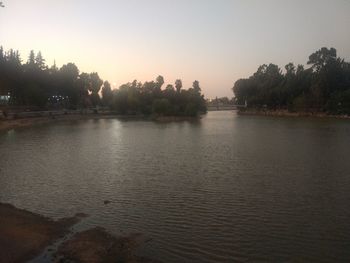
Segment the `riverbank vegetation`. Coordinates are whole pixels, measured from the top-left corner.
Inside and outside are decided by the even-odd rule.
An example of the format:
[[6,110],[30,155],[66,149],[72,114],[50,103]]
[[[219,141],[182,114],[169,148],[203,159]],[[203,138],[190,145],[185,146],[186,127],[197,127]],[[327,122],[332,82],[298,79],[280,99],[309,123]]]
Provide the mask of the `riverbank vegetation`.
[[6,52],[0,46],[0,101],[3,105],[36,109],[80,109],[104,107],[112,110],[118,114],[139,114],[148,115],[153,114],[165,116],[195,116],[206,111],[206,104],[198,81],[194,81],[192,87],[184,90],[180,79],[176,80],[175,85],[170,84],[163,88],[165,82],[163,76],[158,76],[155,81],[148,81],[143,83],[136,81],[125,84],[116,89],[112,90],[110,83],[102,80],[96,72],[89,73],[81,72],[74,63],[68,63],[59,68],[55,64],[50,67],[46,65],[45,60],[40,52],[31,51],[27,61],[23,64],[19,52],[12,49]]
[[330,114],[350,114],[350,64],[337,56],[337,51],[333,48],[322,48],[309,56],[308,64],[310,67],[305,69],[303,65],[295,66],[292,62],[285,66],[285,74],[276,64],[262,65],[258,68],[257,72],[248,78],[239,80],[235,82],[233,89],[235,96],[236,103],[242,105],[247,104],[248,109],[261,110],[287,110],[290,112],[324,112]]

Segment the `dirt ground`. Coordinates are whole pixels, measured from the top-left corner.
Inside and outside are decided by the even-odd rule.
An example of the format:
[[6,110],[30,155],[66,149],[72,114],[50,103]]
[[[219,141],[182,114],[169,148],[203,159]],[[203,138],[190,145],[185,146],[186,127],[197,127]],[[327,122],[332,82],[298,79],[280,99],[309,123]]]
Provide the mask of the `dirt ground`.
[[[56,221],[50,219],[15,207],[9,204],[0,204],[0,263],[18,263],[25,262],[34,258],[42,253],[48,246],[52,244],[58,239],[63,237],[70,231],[70,227],[77,223],[87,215],[79,214],[71,218],[66,218]],[[135,249],[146,242],[141,234],[137,234],[126,237],[116,237],[110,234],[104,229],[99,227],[76,233],[69,239],[60,245],[55,252],[55,256],[56,262],[96,263],[104,262],[137,263],[158,263],[158,261],[140,257],[135,255]]]
[[158,263],[159,261],[136,256],[134,253],[135,249],[144,242],[142,235],[132,235],[128,237],[122,237],[118,238],[109,234],[102,228],[94,228],[92,229],[78,233],[71,239],[62,244],[58,250],[57,255],[57,260],[70,261],[84,263],[113,263],[117,262],[124,263]]
[[69,227],[77,222],[75,218],[56,221],[32,213],[24,210],[18,209],[11,205],[7,204],[0,204],[0,263],[19,262],[23,262],[32,258],[41,252],[44,248],[62,235],[63,235],[67,232]]

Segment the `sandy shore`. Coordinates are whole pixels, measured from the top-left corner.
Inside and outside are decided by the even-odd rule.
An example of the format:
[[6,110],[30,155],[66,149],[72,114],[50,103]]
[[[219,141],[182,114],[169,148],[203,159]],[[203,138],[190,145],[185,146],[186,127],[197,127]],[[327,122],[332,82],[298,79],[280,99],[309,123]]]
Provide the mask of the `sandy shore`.
[[50,245],[60,238],[66,240],[58,246],[54,252],[53,262],[69,262],[69,260],[79,263],[119,262],[130,263],[155,263],[160,262],[134,255],[135,248],[145,242],[141,235],[132,235],[128,237],[116,237],[110,234],[104,228],[95,228],[80,232],[74,234],[71,238],[67,238],[70,231],[70,227],[78,222],[87,215],[79,214],[71,218],[66,218],[56,221],[15,207],[9,204],[0,204],[0,263],[19,263],[34,259],[41,254]]

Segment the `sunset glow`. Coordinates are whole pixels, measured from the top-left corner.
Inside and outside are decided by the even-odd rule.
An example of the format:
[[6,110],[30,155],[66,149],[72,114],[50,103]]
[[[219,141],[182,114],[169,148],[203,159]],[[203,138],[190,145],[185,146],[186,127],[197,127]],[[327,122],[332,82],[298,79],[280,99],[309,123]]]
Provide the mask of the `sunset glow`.
[[347,27],[350,23],[350,2],[346,1],[317,0],[303,1],[234,1],[228,0],[212,1],[186,0],[174,1],[166,0],[136,1],[79,1],[9,0],[4,2],[5,8],[0,8],[0,43],[5,49],[14,48],[20,51],[24,62],[30,50],[41,51],[48,65],[52,65],[55,59],[58,66],[68,62],[75,62],[80,70],[86,72],[98,71],[102,78],[118,85],[137,79],[143,81],[154,79],[159,75],[163,75],[167,83],[174,83],[175,79],[182,78],[185,87],[189,87],[195,79],[199,80],[205,97],[226,96],[232,97],[231,89],[236,79],[251,75],[260,64],[272,62],[282,67],[289,62],[306,64],[305,58],[317,48],[324,46],[337,48],[340,57],[350,58],[350,35]]

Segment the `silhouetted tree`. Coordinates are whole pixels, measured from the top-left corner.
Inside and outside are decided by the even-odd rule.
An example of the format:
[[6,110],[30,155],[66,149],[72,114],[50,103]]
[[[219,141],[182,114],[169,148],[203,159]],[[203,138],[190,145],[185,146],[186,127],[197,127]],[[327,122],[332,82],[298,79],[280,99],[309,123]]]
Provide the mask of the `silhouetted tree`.
[[104,106],[111,106],[111,104],[113,99],[113,95],[110,83],[107,81],[105,81],[102,88],[102,102]]
[[97,73],[83,73],[79,75],[79,71],[76,65],[69,63],[58,69],[55,62],[51,67],[47,66],[41,52],[36,53],[32,50],[30,51],[27,62],[23,65],[18,51],[10,50],[5,52],[1,46],[0,51],[0,94],[10,94],[10,104],[15,105],[27,105],[25,106],[44,108],[49,107],[70,108],[74,109],[80,107],[86,108],[92,105],[96,105],[100,103],[99,91],[103,82],[99,77]]
[[192,86],[194,90],[196,93],[200,93],[201,91],[200,84],[199,86],[199,81],[195,80],[193,83],[193,86]]
[[58,69],[55,62],[51,67],[47,66],[41,52],[36,53],[32,50],[30,51],[27,62],[23,65],[18,51],[10,50],[6,52],[0,47],[0,94],[10,94],[10,104],[20,106],[25,105],[29,107],[37,108],[41,109],[46,108],[67,108],[71,109],[86,108],[99,105],[101,104],[99,93],[102,87],[102,104],[112,109],[121,114],[151,114],[185,116],[194,116],[200,113],[206,112],[206,105],[198,81],[193,81],[193,87],[188,89],[182,89],[182,82],[179,78],[175,83],[176,91],[173,85],[167,85],[163,91],[162,88],[165,82],[163,77],[159,75],[156,80],[148,81],[142,83],[135,80],[119,87],[119,89],[112,90],[108,81],[103,82],[97,72],[89,73],[80,73],[78,68],[74,63],[69,63],[64,65]]
[[124,84],[118,89],[113,92],[113,102],[112,106],[114,110],[121,114],[138,114],[136,113],[149,114],[153,113],[158,115],[193,116],[206,111],[206,106],[204,98],[199,89],[196,91],[192,88],[185,90],[178,89],[178,91],[171,85],[166,86],[165,90],[160,90],[160,87],[163,85],[164,81],[163,77],[159,76],[155,81],[147,81],[143,84],[137,82],[136,80],[131,83]]
[[182,87],[182,83],[181,79],[177,79],[175,82],[175,87],[177,92],[180,93]]
[[98,94],[100,90],[103,83],[103,80],[100,79],[98,73],[95,72],[90,74],[90,79],[91,83],[89,91],[91,92],[91,100],[93,105],[96,106],[100,104],[100,98]]
[[161,90],[161,86],[162,87],[164,83],[164,79],[163,76],[159,75],[156,79],[157,87],[160,91]]
[[324,67],[325,67],[328,62],[329,64],[332,60],[336,60],[337,56],[337,52],[335,48],[331,48],[329,49],[325,47],[324,47],[319,50],[315,52],[309,56],[309,60],[307,63],[308,65],[312,65],[312,68],[318,72],[319,71]]
[[27,64],[30,65],[34,65],[35,63],[35,54],[33,50],[31,50],[28,58]]
[[349,64],[337,57],[337,51],[333,48],[322,48],[309,56],[308,64],[312,66],[307,70],[300,64],[296,68],[292,62],[285,66],[286,73],[282,74],[278,66],[272,64],[260,66],[257,71],[250,78],[237,80],[233,88],[236,103],[243,104],[247,101],[249,107],[274,109],[279,108],[285,108],[291,111],[322,111],[339,114],[350,113],[349,108],[350,100],[349,102],[350,78]]
[[35,59],[35,63],[38,68],[42,70],[46,69],[45,60],[42,56],[41,52],[39,51]]

